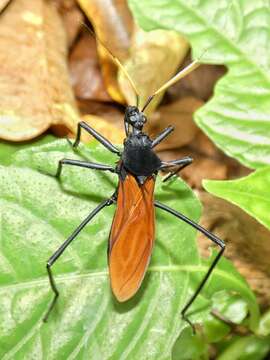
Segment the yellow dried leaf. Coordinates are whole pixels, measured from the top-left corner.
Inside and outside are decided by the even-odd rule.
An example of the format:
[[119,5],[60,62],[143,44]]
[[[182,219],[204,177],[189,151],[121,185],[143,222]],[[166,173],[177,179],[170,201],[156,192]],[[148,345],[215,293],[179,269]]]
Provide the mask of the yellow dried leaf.
[[[97,116],[91,115],[86,115],[82,117],[83,121],[87,122],[90,126],[92,126],[95,130],[99,132],[105,137],[115,144],[122,144],[125,137],[125,135],[124,130],[122,130],[111,124],[105,120]],[[94,138],[84,132],[82,139],[84,142],[88,142]]]
[[1,66],[0,75],[0,91],[1,95],[0,106],[0,138],[13,141],[19,141],[31,139],[46,131],[52,125],[65,124],[69,129],[74,130],[78,119],[78,115],[72,90],[70,86],[66,61],[66,39],[62,23],[56,10],[51,2],[20,0],[15,0],[1,17],[0,28],[0,62]]
[[[174,75],[187,53],[189,46],[186,40],[180,35],[173,31],[157,30],[146,32],[136,27],[133,37],[129,58],[124,65],[140,93],[140,108],[144,105],[148,97],[154,93],[158,89],[169,79]],[[129,104],[135,105],[135,94],[125,76],[120,71],[119,78],[119,82],[121,90]],[[157,96],[149,105],[147,113],[150,113],[157,105],[162,96]]]

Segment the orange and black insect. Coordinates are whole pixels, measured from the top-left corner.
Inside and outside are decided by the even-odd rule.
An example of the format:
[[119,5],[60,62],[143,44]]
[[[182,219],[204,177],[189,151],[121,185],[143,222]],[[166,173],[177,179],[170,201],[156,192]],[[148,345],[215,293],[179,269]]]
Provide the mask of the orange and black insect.
[[[104,171],[109,171],[118,175],[119,181],[117,189],[111,197],[96,207],[47,262],[47,269],[51,288],[54,293],[54,297],[44,319],[46,321],[57,300],[59,293],[52,274],[51,267],[80,232],[104,207],[116,204],[116,209],[109,237],[108,252],[108,259],[111,288],[113,293],[118,301],[123,302],[134,296],[140,287],[147,269],[153,249],[155,237],[155,207],[162,209],[190,225],[205,235],[221,248],[215,259],[193,295],[182,311],[182,317],[194,327],[185,314],[198,295],[224,251],[225,247],[223,241],[184,215],[155,200],[154,196],[155,178],[160,170],[168,169],[174,170],[163,180],[166,181],[193,161],[190,157],[165,162],[160,159],[154,151],[155,147],[173,131],[173,127],[168,127],[153,140],[143,131],[143,127],[147,120],[144,111],[155,95],[164,90],[198,66],[198,62],[194,61],[165,84],[148,99],[141,111],[138,107],[138,95],[137,96],[137,106],[128,106],[125,111],[124,122],[126,136],[122,152],[108,140],[83,121],[78,124],[77,135],[73,147],[77,147],[80,141],[81,129],[85,130],[110,151],[120,157],[116,166],[107,165],[69,159],[60,160],[56,176],[60,176],[63,164]],[[137,95],[138,93],[131,79],[126,74]],[[124,69],[117,59],[116,64]]]

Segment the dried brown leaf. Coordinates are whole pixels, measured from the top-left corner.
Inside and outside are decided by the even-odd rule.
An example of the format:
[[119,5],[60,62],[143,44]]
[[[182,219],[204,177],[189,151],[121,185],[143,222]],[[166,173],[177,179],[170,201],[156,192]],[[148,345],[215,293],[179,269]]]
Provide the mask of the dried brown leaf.
[[[199,197],[203,204],[203,215],[201,220],[201,224],[214,233],[224,239],[227,245],[225,256],[233,261],[238,270],[247,280],[252,288],[257,293],[260,302],[263,307],[269,307],[270,303],[270,271],[269,267],[270,249],[270,232],[253,218],[236,206],[221,199],[215,197],[205,192],[200,192]],[[198,243],[204,254],[208,254],[209,242],[200,236],[200,240]]]
[[56,10],[52,3],[39,0],[32,2],[25,0],[15,0],[1,18],[0,27],[0,62],[1,66],[0,81],[1,100],[0,105],[0,138],[15,141],[27,140],[38,136],[52,125],[64,123],[70,129],[75,129],[78,116],[72,91],[69,82],[66,60],[66,47],[65,34],[62,23]]
[[[111,124],[107,121],[99,117],[92,115],[85,115],[84,117],[83,115],[83,120],[89,124],[91,126],[97,131],[99,132],[113,143],[116,144],[122,144],[125,136],[124,131]],[[89,135],[84,133],[83,135],[83,139],[81,139],[85,142],[88,142],[94,138]]]
[[105,119],[105,120],[114,124],[120,125],[121,129],[123,126],[123,122],[124,114],[122,110],[120,110],[118,106],[115,106],[115,103],[108,103],[97,101],[90,100],[86,100],[78,99],[78,104],[81,114],[85,115],[92,114]]
[[[189,47],[187,41],[180,35],[171,31],[161,30],[157,30],[146,32],[138,28],[136,28],[133,36],[129,59],[125,63],[125,67],[133,80],[140,94],[140,106],[143,106],[147,98],[151,95],[169,79],[173,76],[185,57]],[[120,86],[128,104],[135,104],[135,94],[125,76],[120,71],[119,80]],[[157,105],[162,96],[157,96],[148,107],[149,114]]]
[[71,52],[69,64],[71,77],[71,82],[76,96],[81,99],[86,99],[106,101],[110,101],[111,99],[108,94],[105,87],[100,68],[96,48],[96,42],[94,38],[90,35],[88,33],[84,33]]
[[178,148],[191,142],[199,131],[198,127],[196,125],[193,120],[193,114],[199,107],[203,105],[202,101],[192,97],[187,97],[168,105],[161,106],[150,118],[149,132],[154,136],[161,132],[162,130],[170,125],[174,126],[174,130],[157,148],[158,150],[173,149]]
[[74,41],[79,33],[79,32],[81,28],[81,23],[83,22],[84,18],[82,13],[74,0],[74,1],[70,2],[70,4],[66,4],[64,3],[59,6],[58,10],[62,18],[65,29],[67,36],[67,40],[69,48],[73,45]]
[[[122,62],[127,58],[130,44],[130,38],[133,26],[133,22],[132,17],[125,0],[77,0],[79,4],[92,24],[98,37],[113,54],[115,56]],[[103,75],[108,92],[113,99],[118,102],[122,103],[126,102],[119,88],[117,80],[117,75],[118,69],[107,52],[99,43],[98,50],[101,61]]]
[[210,139],[200,130],[199,130],[196,135],[196,137],[192,143],[191,145],[193,149],[197,150],[200,153],[206,156],[214,158],[218,158],[220,153],[220,151]]

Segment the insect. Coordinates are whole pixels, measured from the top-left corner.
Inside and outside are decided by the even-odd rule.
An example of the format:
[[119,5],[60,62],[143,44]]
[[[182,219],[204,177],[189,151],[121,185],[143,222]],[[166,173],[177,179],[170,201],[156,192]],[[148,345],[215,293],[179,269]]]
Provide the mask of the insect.
[[173,127],[168,127],[155,138],[152,139],[142,130],[147,120],[144,111],[155,96],[199,66],[197,59],[177,74],[149,97],[142,109],[138,109],[138,93],[132,80],[117,59],[109,52],[116,63],[125,73],[132,86],[137,97],[137,106],[127,106],[124,117],[124,124],[126,136],[122,152],[108,140],[83,121],[78,124],[76,139],[72,145],[75,149],[79,145],[82,129],[88,132],[108,150],[118,156],[119,160],[116,166],[107,165],[70,159],[63,159],[59,161],[56,177],[60,176],[64,164],[102,171],[109,171],[117,175],[119,180],[117,189],[111,197],[105,200],[92,211],[50,258],[47,263],[47,270],[50,284],[54,297],[44,318],[46,322],[56,302],[59,294],[52,272],[51,267],[80,232],[103,208],[116,204],[116,209],[111,228],[108,247],[108,260],[111,288],[114,295],[119,302],[126,301],[136,294],[144,278],[153,250],[155,235],[155,207],[160,209],[188,224],[203,234],[221,248],[198,287],[181,312],[183,318],[194,328],[186,313],[199,294],[226,248],[224,242],[216,236],[184,215],[154,199],[155,180],[158,172],[165,169],[174,169],[162,181],[166,181],[184,168],[192,163],[192,159],[188,157],[165,162],[160,159],[153,149],[173,131]]

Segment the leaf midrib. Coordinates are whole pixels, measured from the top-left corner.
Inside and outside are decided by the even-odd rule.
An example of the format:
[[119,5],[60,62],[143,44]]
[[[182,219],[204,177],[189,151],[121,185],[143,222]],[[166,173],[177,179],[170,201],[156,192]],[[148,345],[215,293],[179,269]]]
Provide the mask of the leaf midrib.
[[[186,271],[191,273],[194,272],[206,272],[210,267],[205,265],[202,264],[198,265],[174,265],[166,266],[168,265],[150,266],[147,272],[181,272]],[[57,282],[61,283],[78,279],[81,279],[98,276],[108,276],[109,274],[108,270],[101,271],[90,271],[83,273],[77,274],[73,273],[62,275],[54,275],[54,277]],[[0,287],[0,291],[7,289],[18,289],[29,288],[43,285],[44,284],[48,285],[48,279],[44,275],[44,278],[40,278],[36,280],[27,281],[15,284],[1,285]],[[214,274],[226,279],[233,281],[238,284],[238,286],[242,288],[244,293],[246,293],[250,297],[246,289],[240,281],[229,274],[225,271],[217,268],[214,270]]]

